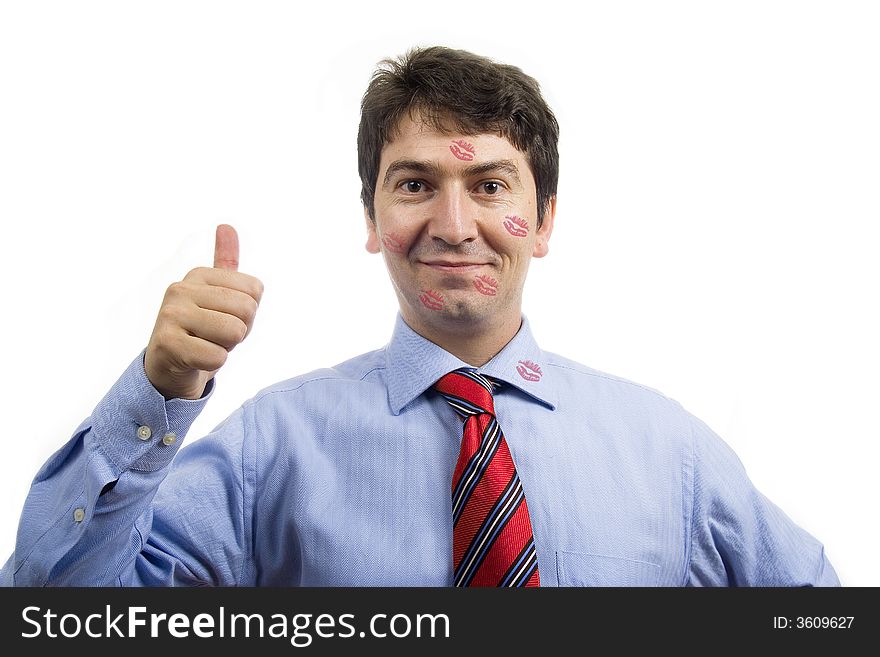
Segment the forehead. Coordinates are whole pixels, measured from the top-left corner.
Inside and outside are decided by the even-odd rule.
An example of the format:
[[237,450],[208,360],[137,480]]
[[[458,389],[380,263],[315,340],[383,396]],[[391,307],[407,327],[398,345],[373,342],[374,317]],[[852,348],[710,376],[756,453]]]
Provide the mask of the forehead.
[[515,162],[520,174],[528,176],[531,171],[524,153],[519,150],[504,137],[496,133],[465,134],[450,130],[441,130],[417,116],[404,115],[389,141],[383,147],[380,160],[380,180],[383,173],[393,162],[403,159],[430,161],[452,166],[459,164],[463,166],[498,160],[507,160]]

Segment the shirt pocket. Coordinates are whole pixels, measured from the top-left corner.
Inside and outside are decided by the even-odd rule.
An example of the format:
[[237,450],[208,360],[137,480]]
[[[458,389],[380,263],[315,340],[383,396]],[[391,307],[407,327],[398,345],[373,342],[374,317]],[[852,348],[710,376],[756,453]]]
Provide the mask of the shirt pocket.
[[660,586],[660,566],[653,563],[620,557],[565,551],[556,551],[558,583],[560,587],[643,587]]

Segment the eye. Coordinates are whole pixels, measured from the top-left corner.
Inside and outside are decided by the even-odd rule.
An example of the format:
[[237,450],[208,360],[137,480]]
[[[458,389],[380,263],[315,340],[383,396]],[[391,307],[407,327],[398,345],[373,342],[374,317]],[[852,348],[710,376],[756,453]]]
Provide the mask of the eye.
[[418,193],[422,191],[425,185],[421,182],[416,180],[410,180],[405,182],[404,182],[402,186],[404,190],[410,193]]
[[481,187],[484,193],[490,195],[494,195],[501,191],[501,187],[500,183],[493,181],[489,181],[487,182],[481,183]]

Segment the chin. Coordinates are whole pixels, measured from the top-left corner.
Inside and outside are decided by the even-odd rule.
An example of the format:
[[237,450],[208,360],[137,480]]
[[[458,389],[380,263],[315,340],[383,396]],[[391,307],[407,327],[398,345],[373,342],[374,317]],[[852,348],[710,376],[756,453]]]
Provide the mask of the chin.
[[491,324],[495,314],[492,310],[485,305],[462,299],[458,300],[447,298],[442,308],[438,310],[430,310],[424,307],[422,315],[427,322],[435,324],[441,324],[448,328],[475,329],[481,326]]

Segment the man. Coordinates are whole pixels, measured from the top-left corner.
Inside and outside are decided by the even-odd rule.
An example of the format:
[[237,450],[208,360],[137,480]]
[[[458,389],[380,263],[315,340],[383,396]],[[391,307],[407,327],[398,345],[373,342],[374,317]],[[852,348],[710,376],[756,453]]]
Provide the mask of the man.
[[529,586],[838,585],[821,545],[753,487],[734,453],[705,425],[660,393],[540,350],[522,313],[522,293],[531,257],[546,256],[555,218],[558,126],[535,81],[519,70],[463,51],[427,47],[382,64],[363,98],[358,150],[369,252],[383,254],[401,308],[394,333],[385,348],[263,389],[208,435],[178,451],[190,425],[212,394],[216,373],[252,326],[262,292],[261,282],[237,270],[239,246],[234,228],[217,227],[214,267],[195,269],[168,289],[148,345],[70,439],[37,474],[22,515],[15,551],[1,571],[5,585],[96,585]]

